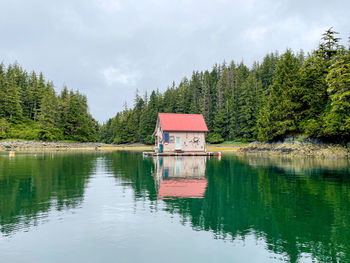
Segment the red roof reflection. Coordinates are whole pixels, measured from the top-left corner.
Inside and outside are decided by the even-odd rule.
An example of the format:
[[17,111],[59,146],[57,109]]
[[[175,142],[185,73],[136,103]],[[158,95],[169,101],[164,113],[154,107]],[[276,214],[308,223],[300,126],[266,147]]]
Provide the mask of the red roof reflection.
[[158,199],[162,199],[183,198],[203,198],[207,185],[207,179],[169,179],[161,181],[160,187],[158,193]]

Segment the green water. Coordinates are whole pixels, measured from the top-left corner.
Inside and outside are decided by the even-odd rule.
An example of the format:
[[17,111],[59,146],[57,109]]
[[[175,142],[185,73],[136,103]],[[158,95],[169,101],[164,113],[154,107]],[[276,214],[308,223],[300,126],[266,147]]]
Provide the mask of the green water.
[[172,159],[161,159],[143,158],[140,153],[116,152],[112,153],[80,153],[34,154],[16,153],[15,157],[0,153],[0,262],[180,262],[350,262],[350,163],[345,160],[326,160],[249,157],[238,157],[234,155],[224,155],[220,161],[216,158]]

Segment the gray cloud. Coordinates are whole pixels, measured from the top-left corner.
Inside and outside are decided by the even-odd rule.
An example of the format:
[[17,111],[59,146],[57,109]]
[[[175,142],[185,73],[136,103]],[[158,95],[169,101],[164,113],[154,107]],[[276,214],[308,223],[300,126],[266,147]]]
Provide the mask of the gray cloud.
[[0,59],[7,63],[11,63],[16,60],[25,68],[43,72],[46,77],[55,82],[58,92],[65,83],[69,88],[78,89],[88,97],[91,112],[98,120],[103,121],[112,116],[121,109],[125,100],[131,105],[137,88],[141,93],[158,88],[162,91],[174,80],[178,82],[185,76],[190,76],[193,70],[210,69],[213,64],[232,60],[243,61],[249,65],[255,60],[261,60],[266,53],[276,50],[283,52],[287,47],[296,50],[310,51],[316,47],[324,30],[333,25],[345,40],[350,34],[350,24],[348,13],[350,6],[349,1],[295,1],[287,0],[273,1],[241,0],[197,1],[191,0],[169,1],[159,0],[125,1],[103,0],[52,1],[0,0]]

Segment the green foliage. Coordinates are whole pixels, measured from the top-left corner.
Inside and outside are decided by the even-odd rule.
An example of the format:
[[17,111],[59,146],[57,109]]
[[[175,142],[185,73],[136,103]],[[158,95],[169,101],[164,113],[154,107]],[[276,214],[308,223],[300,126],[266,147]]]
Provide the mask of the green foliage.
[[326,79],[329,86],[328,92],[330,97],[330,101],[331,109],[326,115],[324,119],[324,135],[331,137],[341,137],[348,140],[350,139],[350,53],[345,55],[341,55],[337,57],[332,61],[332,65]]
[[218,112],[217,113],[214,119],[214,123],[213,121],[214,126],[213,130],[214,134],[216,134],[223,138],[227,137],[228,131],[228,114],[226,110],[224,109],[223,109]]
[[0,64],[0,138],[11,138],[31,140],[44,140],[49,141],[65,139],[79,141],[98,141],[99,125],[88,112],[87,100],[85,96],[73,91],[69,92],[66,87],[63,90],[61,96],[57,96],[52,82],[46,82],[42,73],[38,76],[34,71],[29,75],[16,63],[5,68],[3,64]]
[[17,139],[30,140],[39,140],[40,138],[40,129],[38,123],[31,120],[26,122],[14,125],[11,125],[9,129],[6,137],[9,138]]
[[211,71],[193,71],[190,78],[185,78],[177,85],[173,82],[171,86],[162,94],[154,90],[148,100],[147,93],[142,100],[137,93],[134,108],[120,112],[101,127],[101,141],[109,143],[120,143],[141,142],[149,144],[153,142],[152,137],[157,118],[158,112],[189,113],[199,113],[203,114],[209,130],[207,137],[208,142],[217,143],[227,140],[253,141],[258,139],[263,141],[280,140],[290,136],[296,137],[301,134],[310,138],[318,138],[336,140],[349,140],[349,91],[348,56],[350,51],[341,46],[336,32],[331,27],[322,36],[321,42],[317,49],[305,58],[305,54],[302,50],[295,54],[289,49],[281,57],[277,52],[266,55],[261,64],[255,61],[250,69],[243,63],[230,62],[229,64],[214,65]]
[[257,133],[257,124],[256,126],[258,114],[261,106],[259,101],[263,93],[262,86],[261,82],[258,81],[253,74],[250,74],[242,85],[242,90],[241,95],[238,100],[238,103],[240,107],[240,111],[238,115],[239,127],[239,131],[236,137],[241,137],[247,139],[256,137]]
[[0,121],[0,139],[2,139],[6,138],[7,130],[8,132],[9,125],[6,119],[5,118],[1,118]]
[[212,144],[215,144],[224,142],[224,140],[220,134],[215,133],[213,134],[209,134],[207,137],[207,141]]
[[296,131],[297,127],[299,103],[298,104],[297,89],[297,83],[299,71],[299,64],[297,59],[290,50],[287,50],[285,54],[282,55],[276,70],[276,76],[272,84],[269,88],[269,96],[267,102],[261,112],[258,123],[259,131],[259,139],[264,140],[271,140],[280,138]]
[[19,89],[16,85],[15,81],[10,77],[9,76],[7,80],[4,81],[3,86],[4,95],[1,100],[3,114],[1,114],[11,122],[16,123],[20,121],[22,117],[22,109],[20,103]]
[[299,88],[300,104],[300,115],[303,120],[315,119],[318,118],[323,111],[328,101],[328,92],[327,94],[328,85],[326,82],[326,78],[328,71],[328,62],[323,59],[322,57],[317,55],[317,52],[314,52],[305,62],[301,68],[300,73]]
[[151,135],[147,135],[147,137],[143,140],[143,144],[144,143],[148,145],[151,145],[155,143],[155,140],[153,136]]
[[63,138],[62,133],[62,131],[57,128],[46,128],[44,129],[40,129],[38,133],[38,137],[40,140],[47,141],[57,141]]

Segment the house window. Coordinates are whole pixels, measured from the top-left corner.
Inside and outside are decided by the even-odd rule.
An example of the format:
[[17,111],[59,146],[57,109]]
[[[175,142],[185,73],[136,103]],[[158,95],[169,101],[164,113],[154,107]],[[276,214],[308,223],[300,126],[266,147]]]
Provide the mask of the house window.
[[168,143],[169,141],[169,133],[164,133],[164,142]]
[[170,143],[174,143],[174,136],[170,136]]

